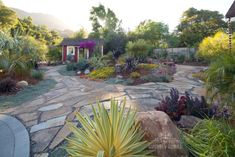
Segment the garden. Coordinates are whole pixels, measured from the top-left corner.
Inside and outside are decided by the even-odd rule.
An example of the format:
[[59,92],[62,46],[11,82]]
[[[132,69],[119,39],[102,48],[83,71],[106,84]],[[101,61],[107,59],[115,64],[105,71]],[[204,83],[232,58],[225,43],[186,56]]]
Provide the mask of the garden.
[[96,57],[96,54],[87,60],[85,59],[81,59],[76,63],[66,63],[66,71],[74,71],[74,74],[76,74],[83,78],[96,81],[104,81],[110,83],[118,83],[128,85],[136,85],[149,82],[169,82],[173,80],[173,75],[176,71],[176,67],[174,62],[160,62],[149,57],[151,54],[151,47],[146,41],[142,40],[138,40],[135,42],[128,42],[126,48],[126,53],[116,50],[109,52],[105,56]]
[[[90,20],[92,24],[92,32],[88,33],[82,28],[69,39],[79,42],[79,47],[70,48],[71,52],[65,54],[61,43],[65,40],[55,31],[50,31],[47,27],[34,25],[31,18],[19,19],[13,11],[0,3],[0,13],[6,9],[10,20],[0,25],[0,109],[11,108],[22,105],[22,109],[18,108],[19,112],[11,111],[9,113],[23,121],[29,132],[32,143],[32,155],[43,154],[52,157],[77,156],[118,157],[141,156],[145,157],[150,156],[231,157],[235,157],[235,123],[234,119],[235,103],[235,34],[226,34],[227,26],[223,15],[218,12],[190,8],[184,12],[180,20],[180,24],[176,27],[177,31],[170,33],[166,24],[149,20],[142,21],[133,31],[125,32],[121,26],[121,22],[112,10],[101,5],[92,7],[90,14]],[[204,69],[195,73],[191,71],[184,75],[180,73],[179,65],[194,67],[199,66]],[[152,107],[152,110],[139,110],[135,108],[136,104],[144,101],[151,105],[143,107]],[[201,86],[206,92],[194,93],[194,88]],[[45,75],[50,69],[54,70],[51,79],[46,78]],[[58,143],[54,148],[50,147],[54,140]],[[108,93],[112,96],[119,95],[115,98],[107,98]],[[97,38],[102,42],[102,53],[99,44]],[[173,83],[178,81],[182,79],[176,88]],[[38,105],[31,104],[36,97]],[[62,137],[62,141],[58,142],[56,136]],[[198,85],[191,84],[194,80]],[[119,86],[122,91],[116,91]],[[173,52],[179,48],[180,52]],[[188,52],[181,52],[182,48]],[[103,100],[89,100],[98,98]],[[179,75],[178,80],[173,80]]]

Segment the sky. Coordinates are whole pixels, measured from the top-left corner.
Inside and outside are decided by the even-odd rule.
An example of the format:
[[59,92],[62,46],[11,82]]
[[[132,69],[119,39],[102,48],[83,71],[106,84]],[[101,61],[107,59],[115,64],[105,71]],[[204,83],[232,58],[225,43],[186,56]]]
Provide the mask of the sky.
[[198,9],[206,9],[215,11],[215,10],[225,15],[234,0],[3,0],[4,4],[10,7],[21,9],[28,12],[50,14],[56,17],[61,20],[73,30],[78,30],[82,27],[89,31],[91,30],[91,23],[89,20],[90,11],[93,6],[97,6],[102,3],[104,6],[109,8],[114,11],[117,17],[122,20],[122,26],[126,31],[134,29],[140,22],[149,19],[160,22],[163,22],[168,25],[172,32],[178,24],[181,16],[184,11],[191,7]]

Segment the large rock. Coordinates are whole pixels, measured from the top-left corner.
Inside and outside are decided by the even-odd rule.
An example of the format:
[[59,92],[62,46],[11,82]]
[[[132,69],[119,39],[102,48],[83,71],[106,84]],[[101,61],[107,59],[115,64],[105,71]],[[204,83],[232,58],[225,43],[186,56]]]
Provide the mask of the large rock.
[[188,115],[182,115],[180,121],[177,122],[177,125],[181,128],[191,129],[192,128],[199,122],[201,121],[201,119],[194,116]]
[[148,112],[139,112],[137,115],[137,120],[140,124],[145,133],[144,139],[152,143],[149,148],[150,150],[154,150],[154,155],[158,156],[159,157],[185,157],[188,155],[187,154],[182,147],[180,143],[180,135],[179,131],[172,121],[170,119],[166,113],[159,111],[150,111]]
[[28,82],[26,81],[21,81],[17,82],[16,86],[17,84],[17,87],[23,88],[28,86]]

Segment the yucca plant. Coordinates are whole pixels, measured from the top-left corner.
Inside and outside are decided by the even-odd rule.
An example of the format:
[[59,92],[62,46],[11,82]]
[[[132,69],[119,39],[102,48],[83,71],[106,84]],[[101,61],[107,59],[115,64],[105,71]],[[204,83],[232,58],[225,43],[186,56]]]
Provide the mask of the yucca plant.
[[84,116],[79,113],[76,116],[82,127],[80,128],[70,123],[70,127],[73,133],[72,137],[68,139],[68,145],[66,149],[69,155],[73,157],[129,157],[147,157],[152,152],[146,148],[150,145],[147,141],[142,141],[144,134],[140,129],[139,125],[135,121],[136,116],[136,112],[131,110],[130,107],[126,112],[125,105],[125,99],[119,108],[118,102],[112,99],[110,105],[110,110],[105,109],[104,104],[97,103],[98,108],[97,110],[92,106],[94,116],[93,120],[90,116]]
[[192,129],[190,133],[183,133],[182,140],[183,145],[184,145],[193,156],[198,157],[234,157],[235,155],[235,130],[229,126],[229,124],[225,121],[218,121],[210,119],[205,119],[200,122]]

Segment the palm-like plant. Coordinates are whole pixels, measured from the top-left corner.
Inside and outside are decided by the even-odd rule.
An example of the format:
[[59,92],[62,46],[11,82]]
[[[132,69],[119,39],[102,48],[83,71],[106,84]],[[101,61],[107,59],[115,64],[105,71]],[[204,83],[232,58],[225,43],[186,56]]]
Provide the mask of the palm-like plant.
[[219,96],[225,102],[229,104],[234,104],[235,102],[235,58],[234,54],[230,53],[232,54],[226,54],[219,56],[219,57],[216,61],[211,64],[209,68],[206,72],[206,85],[209,92],[212,96],[212,97],[216,97]]
[[139,157],[145,157],[149,155],[152,151],[146,150],[149,145],[146,141],[141,141],[143,137],[143,132],[140,131],[139,125],[135,123],[136,112],[133,111],[129,108],[127,112],[125,112],[125,100],[123,105],[119,108],[117,101],[111,99],[111,107],[109,112],[102,104],[98,103],[98,111],[93,107],[94,120],[87,116],[83,116],[78,113],[77,118],[81,124],[82,128],[78,128],[74,125],[70,124],[72,132],[74,133],[74,136],[68,139],[68,145],[66,149],[70,156],[83,157],[128,157],[132,156]]

